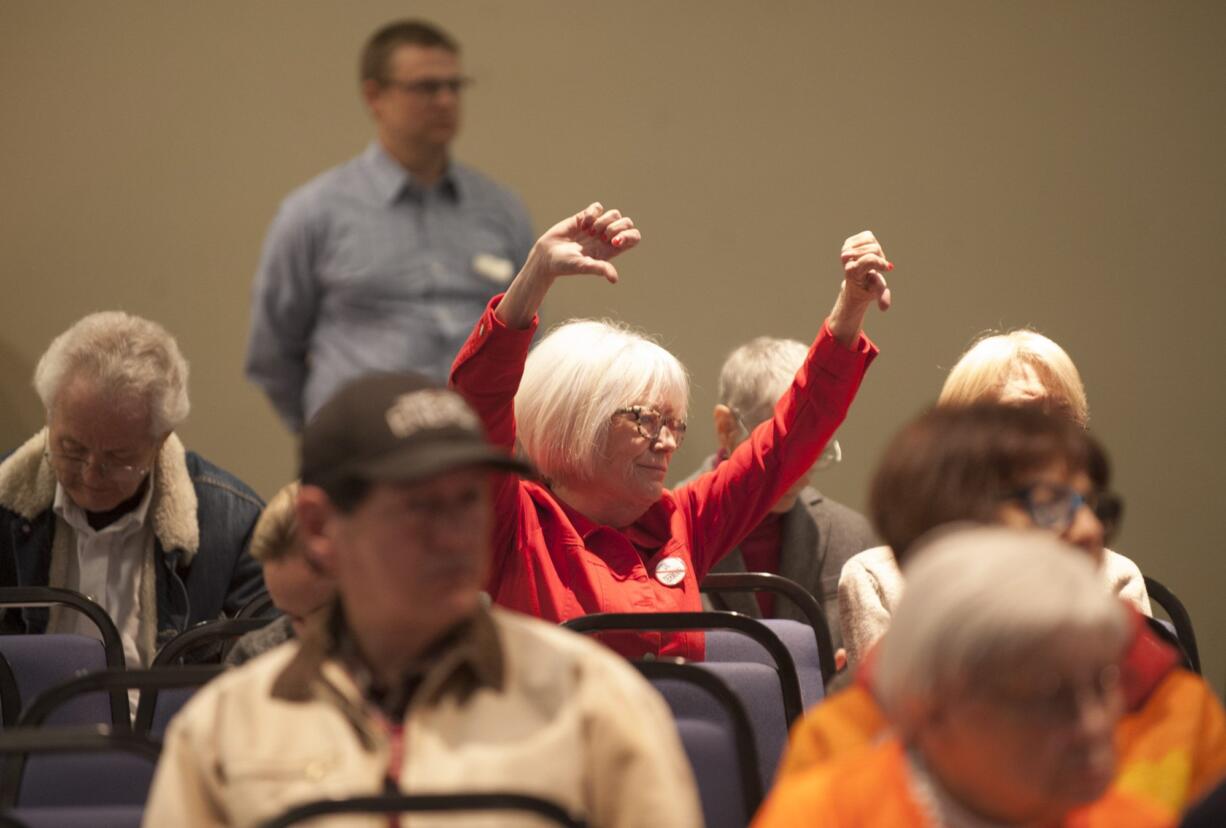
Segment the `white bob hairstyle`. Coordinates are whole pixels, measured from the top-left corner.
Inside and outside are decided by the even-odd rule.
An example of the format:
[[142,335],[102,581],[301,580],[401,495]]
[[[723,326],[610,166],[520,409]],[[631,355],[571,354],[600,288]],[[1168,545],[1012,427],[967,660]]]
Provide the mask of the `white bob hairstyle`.
[[1070,356],[1056,343],[1044,335],[1030,329],[1020,329],[1004,333],[989,332],[981,336],[962,356],[948,374],[938,400],[938,405],[969,405],[977,402],[998,400],[1004,387],[1025,366],[1032,368],[1051,399],[1067,409],[1069,416],[1084,427],[1089,421],[1089,408],[1082,379]]
[[1048,532],[994,527],[946,529],[924,544],[904,570],[906,590],[879,647],[874,683],[878,698],[889,717],[905,729],[911,716],[962,688],[989,682],[994,677],[1021,669],[1057,637],[1103,635],[1122,653],[1131,629],[1125,605],[1113,594],[1088,556]]
[[519,441],[525,454],[548,480],[574,485],[592,481],[598,476],[602,450],[615,410],[637,404],[657,407],[666,415],[685,419],[688,402],[689,377],[681,363],[662,346],[626,326],[612,321],[572,320],[551,331],[529,355],[515,402]]
[[746,427],[750,429],[771,415],[778,401],[790,386],[808,354],[809,347],[796,340],[762,336],[754,339],[735,349],[727,358],[721,370],[718,386],[718,400],[738,414]]
[[159,324],[124,312],[108,311],[85,316],[53,340],[38,362],[32,383],[49,416],[60,391],[67,382],[79,378],[87,380],[104,396],[135,397],[148,403],[153,438],[158,438],[170,432],[186,419],[190,409],[187,390],[188,366],[174,338]]

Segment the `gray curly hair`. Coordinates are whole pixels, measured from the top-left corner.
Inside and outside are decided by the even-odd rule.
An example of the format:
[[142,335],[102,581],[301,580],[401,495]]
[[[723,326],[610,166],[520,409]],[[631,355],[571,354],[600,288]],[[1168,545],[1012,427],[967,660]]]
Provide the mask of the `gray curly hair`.
[[173,430],[187,418],[190,406],[187,390],[188,366],[173,336],[157,323],[119,311],[106,311],[85,316],[53,340],[37,363],[32,382],[48,414],[67,381],[79,377],[88,378],[102,393],[136,396],[148,403],[153,437],[158,438]]

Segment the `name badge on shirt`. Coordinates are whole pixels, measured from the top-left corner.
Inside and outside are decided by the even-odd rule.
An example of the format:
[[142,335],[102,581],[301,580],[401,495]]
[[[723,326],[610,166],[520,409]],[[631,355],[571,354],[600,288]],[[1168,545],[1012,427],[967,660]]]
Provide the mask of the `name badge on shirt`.
[[474,271],[484,277],[500,284],[507,284],[514,275],[514,266],[510,260],[490,254],[484,253],[474,256],[472,264]]
[[686,563],[681,557],[670,556],[662,559],[655,568],[655,577],[663,584],[667,586],[676,586],[684,580],[687,570]]

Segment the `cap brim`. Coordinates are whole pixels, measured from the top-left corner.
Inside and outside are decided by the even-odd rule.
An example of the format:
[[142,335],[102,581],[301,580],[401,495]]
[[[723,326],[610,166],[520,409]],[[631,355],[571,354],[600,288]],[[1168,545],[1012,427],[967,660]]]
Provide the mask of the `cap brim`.
[[457,469],[478,467],[515,473],[525,476],[535,476],[535,471],[530,464],[510,456],[487,444],[465,440],[461,442],[436,444],[428,447],[418,446],[405,446],[403,450],[347,465],[342,473],[348,476],[375,481],[396,482],[417,482]]

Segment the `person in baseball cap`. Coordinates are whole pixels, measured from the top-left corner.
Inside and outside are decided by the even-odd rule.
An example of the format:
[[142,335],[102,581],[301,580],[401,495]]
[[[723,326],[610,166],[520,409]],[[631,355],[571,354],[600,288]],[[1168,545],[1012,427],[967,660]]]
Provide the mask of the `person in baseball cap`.
[[[146,825],[258,825],[296,805],[323,798],[375,795],[392,789],[407,793],[508,792],[546,799],[592,825],[700,825],[703,818],[690,768],[665,702],[628,663],[599,643],[545,622],[494,606],[483,595],[492,561],[495,493],[515,490],[497,483],[532,469],[487,441],[479,420],[460,395],[415,374],[380,374],[357,379],[338,392],[309,421],[302,434],[296,515],[303,552],[337,586],[336,602],[309,619],[299,639],[277,647],[203,688],[170,726],[144,819]],[[518,824],[510,813],[498,815],[498,825]]]
[[[361,646],[369,660],[391,680],[430,642],[476,610],[489,575],[491,531],[491,471],[528,473],[529,467],[488,443],[479,420],[460,395],[419,374],[372,374],[348,383],[327,402],[306,425],[301,439],[298,514],[311,559],[336,578],[350,629],[396,631],[385,637],[374,632]],[[343,601],[345,594],[359,599]]]

